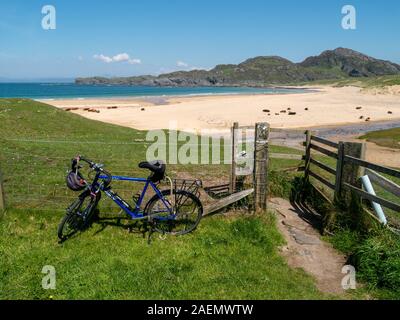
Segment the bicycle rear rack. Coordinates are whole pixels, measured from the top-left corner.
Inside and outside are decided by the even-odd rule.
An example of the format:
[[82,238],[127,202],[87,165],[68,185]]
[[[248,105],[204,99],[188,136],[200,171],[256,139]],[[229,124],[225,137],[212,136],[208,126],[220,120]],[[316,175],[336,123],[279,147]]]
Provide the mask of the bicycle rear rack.
[[198,197],[200,197],[200,194],[199,189],[202,188],[202,181],[200,180],[177,179],[173,179],[173,185],[175,190],[183,190],[191,193],[197,196]]

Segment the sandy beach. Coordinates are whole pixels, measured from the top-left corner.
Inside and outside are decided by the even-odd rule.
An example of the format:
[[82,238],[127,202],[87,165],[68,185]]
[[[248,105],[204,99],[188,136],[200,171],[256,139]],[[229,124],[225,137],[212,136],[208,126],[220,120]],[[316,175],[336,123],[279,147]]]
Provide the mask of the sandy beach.
[[[256,122],[266,121],[274,128],[306,128],[318,126],[328,126],[355,123],[363,123],[377,121],[400,119],[400,95],[396,92],[372,92],[355,87],[314,87],[312,92],[291,94],[204,96],[178,97],[166,98],[161,104],[152,102],[151,99],[129,98],[95,99],[74,99],[43,101],[60,108],[80,108],[70,111],[88,118],[142,130],[161,129],[169,128],[172,120],[176,122],[178,129],[197,133],[200,129],[219,130],[228,128],[236,121],[243,125],[252,125]],[[99,112],[88,112],[83,108],[94,108]]]

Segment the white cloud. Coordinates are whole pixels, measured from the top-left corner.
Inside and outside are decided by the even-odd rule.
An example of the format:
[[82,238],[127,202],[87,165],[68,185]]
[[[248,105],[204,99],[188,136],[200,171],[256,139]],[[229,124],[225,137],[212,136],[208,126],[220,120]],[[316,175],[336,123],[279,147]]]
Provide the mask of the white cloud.
[[78,56],[78,60],[81,61],[85,60],[84,59],[82,56]]
[[185,62],[181,61],[177,61],[176,65],[178,66],[176,67],[181,67],[185,68],[189,67],[189,64]]
[[128,63],[133,65],[136,64],[141,64],[141,60],[139,59],[132,59],[128,60]]
[[120,62],[127,61],[131,58],[130,57],[127,53],[122,53],[118,54],[112,57],[112,60],[115,62]]
[[115,55],[112,57],[101,54],[95,54],[93,57],[94,59],[99,60],[106,63],[121,62],[127,62],[130,64],[140,64],[141,62],[141,60],[140,59],[132,58],[126,53],[122,53]]
[[94,59],[102,61],[106,63],[110,63],[113,62],[113,59],[109,57],[102,54],[98,55],[99,54],[96,54],[92,57],[94,57]]

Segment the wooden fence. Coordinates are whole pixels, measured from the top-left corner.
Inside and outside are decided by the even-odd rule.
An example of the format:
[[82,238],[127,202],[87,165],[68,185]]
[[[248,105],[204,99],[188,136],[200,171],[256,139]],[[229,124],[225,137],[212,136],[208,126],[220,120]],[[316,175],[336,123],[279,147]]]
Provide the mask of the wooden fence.
[[[275,132],[270,127],[268,123],[257,123],[252,126],[241,126],[237,123],[234,123],[231,130],[232,138],[232,166],[230,169],[230,180],[223,184],[215,186],[208,186],[204,188],[206,193],[214,195],[218,202],[213,204],[212,210],[218,207],[231,202],[244,196],[249,192],[254,198],[254,207],[255,211],[265,211],[267,205],[268,191],[268,169],[270,159],[280,159],[297,160],[302,161],[303,155],[297,154],[271,153],[269,147],[271,141],[270,132]],[[66,194],[63,187],[58,185],[48,186],[37,185],[25,183],[23,187],[26,191],[22,192],[17,184],[7,182],[5,191],[9,194],[4,195],[2,182],[1,171],[0,174],[0,212],[8,205],[12,206],[14,200],[18,198],[18,201],[45,203],[54,210],[54,204],[60,205],[58,209],[62,210],[64,204],[59,200],[61,196],[64,201],[72,201],[71,196]],[[245,142],[251,144],[254,148],[246,155],[249,163],[252,162],[252,168],[248,173],[236,172],[240,165],[237,160],[239,146]],[[243,190],[244,174],[249,177],[245,184],[249,189]],[[243,134],[240,130],[250,130],[246,138],[247,131],[243,133],[247,140],[241,140]],[[302,134],[302,131],[295,130],[297,135]],[[21,154],[12,154],[19,159]],[[125,170],[127,166],[116,167]],[[65,159],[61,155],[58,159]],[[297,164],[290,170],[297,168]],[[56,168],[61,171],[65,168]],[[226,198],[224,203],[221,198]],[[55,192],[47,192],[52,189]],[[30,196],[29,201],[26,194]],[[248,180],[252,180],[250,184]]]
[[[367,174],[371,180],[387,191],[395,195],[400,197],[400,186],[380,174],[400,178],[400,171],[390,168],[369,162],[365,160],[365,143],[341,142],[337,143],[312,134],[312,131],[306,131],[305,154],[305,178],[313,177],[325,186],[333,191],[335,200],[348,202],[351,193],[357,194],[361,199],[365,199],[379,204],[396,212],[400,212],[400,205],[391,201],[375,195],[370,194],[362,189],[360,178],[362,175]],[[336,160],[336,167],[333,168],[315,159],[315,154],[312,150]],[[330,182],[324,177],[311,169],[311,164],[334,176],[335,183]]]

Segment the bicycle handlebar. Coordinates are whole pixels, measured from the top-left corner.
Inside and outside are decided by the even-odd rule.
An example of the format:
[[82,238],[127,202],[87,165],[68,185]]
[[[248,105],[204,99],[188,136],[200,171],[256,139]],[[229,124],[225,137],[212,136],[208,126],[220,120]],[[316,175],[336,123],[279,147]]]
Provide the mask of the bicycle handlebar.
[[89,164],[90,168],[99,173],[100,172],[107,176],[107,178],[105,181],[104,187],[105,187],[109,186],[112,181],[112,175],[107,171],[103,169],[103,167],[104,165],[96,163],[82,156],[77,156],[73,161],[73,169],[74,169],[79,161],[83,161]]

